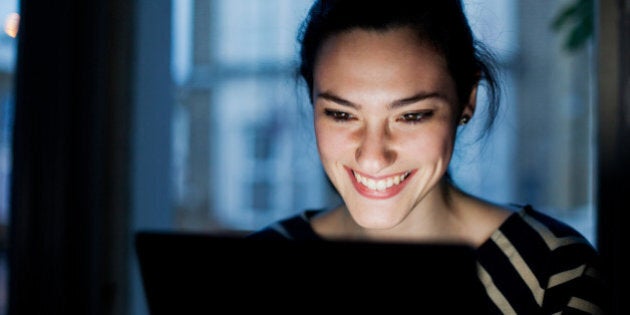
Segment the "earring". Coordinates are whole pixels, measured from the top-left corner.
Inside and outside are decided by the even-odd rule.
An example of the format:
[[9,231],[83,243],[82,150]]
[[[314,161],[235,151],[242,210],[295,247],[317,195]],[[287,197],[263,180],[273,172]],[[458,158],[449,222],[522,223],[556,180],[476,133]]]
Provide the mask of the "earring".
[[461,117],[460,121],[460,125],[464,125],[468,123],[470,118],[466,115],[465,115]]

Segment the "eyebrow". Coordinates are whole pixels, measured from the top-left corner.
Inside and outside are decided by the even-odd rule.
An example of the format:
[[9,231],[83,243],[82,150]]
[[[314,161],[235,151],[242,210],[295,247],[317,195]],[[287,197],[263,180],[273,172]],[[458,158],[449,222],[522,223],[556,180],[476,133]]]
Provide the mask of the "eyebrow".
[[[389,109],[394,109],[422,101],[426,99],[436,98],[441,100],[448,101],[447,97],[442,94],[438,92],[420,92],[412,96],[398,100],[396,100],[389,105]],[[362,107],[359,105],[344,99],[329,92],[321,92],[316,95],[316,98],[321,98],[343,106],[346,106],[356,108]]]

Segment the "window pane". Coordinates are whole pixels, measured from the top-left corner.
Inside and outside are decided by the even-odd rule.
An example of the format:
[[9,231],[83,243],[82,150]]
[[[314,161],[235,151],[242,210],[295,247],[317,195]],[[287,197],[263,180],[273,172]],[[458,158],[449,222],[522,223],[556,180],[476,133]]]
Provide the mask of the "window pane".
[[[216,97],[212,103],[216,105],[211,113],[212,121],[215,127],[213,164],[216,181],[211,191],[216,197],[215,208],[216,212],[228,225],[248,229],[254,228],[265,222],[287,215],[305,207],[326,205],[325,185],[310,127],[311,121],[301,114],[296,101],[295,87],[290,77],[278,78],[265,76],[249,78],[227,80],[218,85]],[[294,199],[294,189],[306,183],[311,185],[310,190],[302,191],[300,199]],[[265,187],[264,192],[256,191],[258,187]],[[260,200],[267,200],[262,205]],[[263,198],[262,194],[270,194]]]
[[208,35],[213,36],[216,44],[215,56],[217,61],[223,65],[256,66],[261,64],[282,64],[294,59],[295,37],[296,26],[302,16],[305,6],[311,1],[273,0],[268,1],[252,0],[217,0],[214,7],[217,14],[212,25],[214,32]]

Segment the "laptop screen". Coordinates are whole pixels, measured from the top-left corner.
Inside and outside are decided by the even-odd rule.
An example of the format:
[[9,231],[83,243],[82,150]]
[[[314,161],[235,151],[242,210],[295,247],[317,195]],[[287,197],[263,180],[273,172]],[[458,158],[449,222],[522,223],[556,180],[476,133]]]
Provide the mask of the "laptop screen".
[[301,313],[324,311],[332,313],[342,310],[355,312],[385,310],[389,313],[405,312],[441,314],[482,314],[485,301],[483,289],[476,275],[476,255],[473,248],[456,244],[347,242],[337,241],[284,241],[256,240],[230,235],[144,231],[136,234],[136,251],[139,261],[146,300],[151,314],[190,314],[237,313],[261,311]]

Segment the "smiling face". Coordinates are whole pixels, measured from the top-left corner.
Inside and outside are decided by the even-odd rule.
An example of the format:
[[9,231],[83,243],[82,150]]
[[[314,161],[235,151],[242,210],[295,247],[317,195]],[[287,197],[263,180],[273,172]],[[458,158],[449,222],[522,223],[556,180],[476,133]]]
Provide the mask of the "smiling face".
[[[318,148],[325,171],[340,194],[355,222],[365,228],[384,229],[396,227],[418,209],[439,207],[443,200],[440,183],[451,159],[457,123],[462,112],[458,109],[455,85],[447,69],[446,61],[429,46],[423,45],[409,28],[396,28],[386,31],[350,30],[327,39],[320,50],[315,63],[313,94],[315,126]],[[471,116],[474,104],[463,107],[463,114]]]

